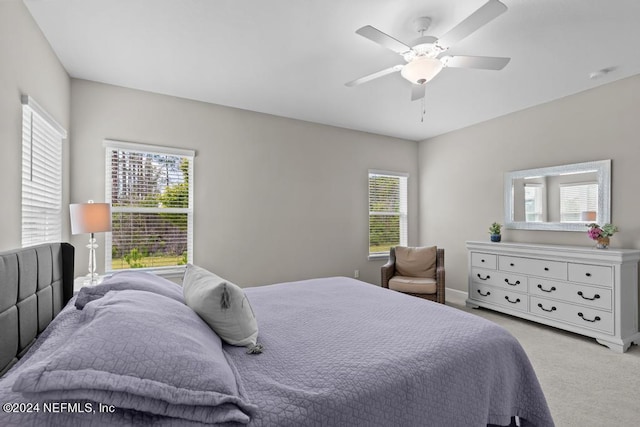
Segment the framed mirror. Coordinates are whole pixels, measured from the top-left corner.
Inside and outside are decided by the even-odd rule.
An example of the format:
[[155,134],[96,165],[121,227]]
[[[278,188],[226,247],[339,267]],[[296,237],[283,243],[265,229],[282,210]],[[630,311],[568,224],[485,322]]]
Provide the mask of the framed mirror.
[[505,215],[505,228],[512,229],[569,231],[586,231],[585,225],[594,222],[602,225],[610,222],[610,210],[611,160],[597,161],[509,172],[505,173],[504,193]]

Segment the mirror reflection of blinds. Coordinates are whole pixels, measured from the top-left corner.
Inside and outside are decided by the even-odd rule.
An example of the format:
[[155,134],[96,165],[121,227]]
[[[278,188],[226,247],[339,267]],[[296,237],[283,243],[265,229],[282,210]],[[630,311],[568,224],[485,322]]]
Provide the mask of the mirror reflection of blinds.
[[194,151],[152,146],[107,140],[104,144],[106,148],[106,200],[112,204],[112,230],[106,240],[106,271],[134,268],[155,269],[175,268],[193,261],[193,161]]
[[583,218],[587,212],[596,212],[598,204],[598,183],[579,183],[577,184],[564,184],[560,186],[560,208],[561,222],[584,222]]
[[387,254],[391,247],[399,245],[407,245],[407,212],[408,208],[407,197],[407,187],[408,175],[404,174],[388,172],[369,171],[369,255],[378,255]]
[[23,105],[22,128],[22,197],[21,208],[22,218],[21,223],[22,231],[21,239],[23,247],[62,240],[62,140],[67,137],[67,132],[44,110],[29,96],[24,95],[21,100]]

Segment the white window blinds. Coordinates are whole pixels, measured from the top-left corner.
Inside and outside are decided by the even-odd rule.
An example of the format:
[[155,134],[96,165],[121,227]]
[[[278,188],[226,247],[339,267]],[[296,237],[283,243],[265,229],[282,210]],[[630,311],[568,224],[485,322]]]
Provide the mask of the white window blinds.
[[369,171],[369,256],[386,255],[391,247],[399,245],[407,245],[407,188],[408,174],[374,171]]
[[589,222],[590,213],[597,213],[598,199],[598,184],[595,182],[591,183],[567,184],[560,185],[560,208],[561,222]]
[[106,148],[106,200],[112,204],[112,231],[106,235],[106,271],[135,268],[156,269],[170,269],[193,262],[193,151],[107,140],[104,144]]
[[25,95],[22,99],[23,110],[22,131],[22,246],[30,246],[48,242],[62,241],[62,140],[67,137],[67,132],[30,97]]

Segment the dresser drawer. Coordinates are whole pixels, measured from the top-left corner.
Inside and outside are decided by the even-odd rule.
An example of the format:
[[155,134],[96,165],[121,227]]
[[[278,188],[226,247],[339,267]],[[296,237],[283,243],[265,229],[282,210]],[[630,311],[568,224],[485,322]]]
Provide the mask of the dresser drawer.
[[614,323],[612,313],[604,311],[552,300],[531,296],[529,304],[530,309],[530,313],[537,315],[591,329],[610,334],[614,334]]
[[527,292],[527,277],[522,275],[494,270],[489,270],[477,268],[472,268],[472,277],[474,282],[481,284],[490,285],[512,290],[516,290],[522,292]]
[[528,287],[530,295],[545,297],[583,305],[587,307],[608,310],[612,310],[612,291],[609,289],[605,289],[572,283],[552,281],[547,279],[528,277]]
[[608,266],[601,266],[586,264],[568,263],[568,276],[570,281],[605,286],[611,286],[612,282],[612,268]]
[[471,255],[471,265],[474,267],[478,267],[496,270],[497,266],[497,256],[493,254],[489,254],[476,252],[472,252]]
[[471,293],[470,298],[476,300],[501,306],[508,307],[508,308],[525,312],[528,311],[528,295],[515,292],[511,292],[507,290],[486,285],[474,283],[471,287]]
[[556,279],[567,280],[567,263],[563,262],[528,258],[505,256],[499,256],[498,262],[500,270],[523,274],[539,276]]

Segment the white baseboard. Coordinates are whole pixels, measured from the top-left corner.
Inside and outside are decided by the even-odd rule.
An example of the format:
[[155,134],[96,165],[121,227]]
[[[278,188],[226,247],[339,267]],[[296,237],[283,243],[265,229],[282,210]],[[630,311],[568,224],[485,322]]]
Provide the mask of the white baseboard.
[[446,288],[445,294],[445,298],[446,302],[449,302],[455,304],[461,305],[465,305],[465,302],[468,297],[468,293],[465,291],[455,290],[457,289]]

